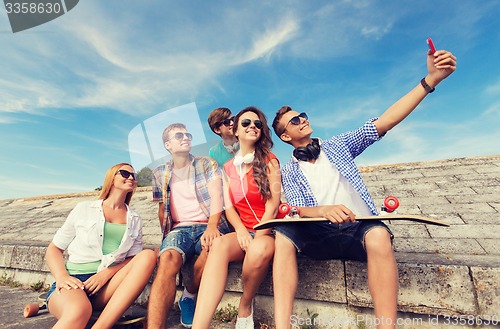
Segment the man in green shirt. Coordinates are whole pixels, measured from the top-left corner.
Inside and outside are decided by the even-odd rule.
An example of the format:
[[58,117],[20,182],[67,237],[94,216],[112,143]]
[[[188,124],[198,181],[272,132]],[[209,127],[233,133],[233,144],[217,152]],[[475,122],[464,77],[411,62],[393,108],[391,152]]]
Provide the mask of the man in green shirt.
[[225,162],[233,158],[235,154],[239,149],[239,144],[233,133],[233,117],[230,109],[221,107],[213,110],[209,115],[208,122],[210,127],[214,133],[221,137],[221,140],[209,150],[209,156],[215,160],[219,165],[222,168]]

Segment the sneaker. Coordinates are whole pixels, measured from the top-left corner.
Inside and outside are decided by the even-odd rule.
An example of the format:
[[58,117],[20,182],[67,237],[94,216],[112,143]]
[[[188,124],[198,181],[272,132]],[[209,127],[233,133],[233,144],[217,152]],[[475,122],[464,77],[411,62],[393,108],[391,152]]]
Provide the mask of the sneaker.
[[245,318],[237,317],[235,329],[254,329],[253,310],[253,303],[251,309],[251,314],[247,317]]
[[195,308],[195,300],[190,298],[184,297],[179,300],[179,307],[181,311],[181,316],[180,321],[183,326],[187,328],[191,328],[192,326],[194,316]]

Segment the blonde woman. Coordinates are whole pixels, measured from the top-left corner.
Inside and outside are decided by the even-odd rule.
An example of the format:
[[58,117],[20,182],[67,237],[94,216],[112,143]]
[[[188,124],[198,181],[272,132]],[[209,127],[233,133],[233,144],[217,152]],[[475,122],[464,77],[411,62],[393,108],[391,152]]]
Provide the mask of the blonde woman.
[[[142,219],[128,206],[136,187],[136,174],[132,166],[126,163],[120,163],[111,167],[106,173],[101,193],[98,200],[81,202],[72,210],[62,227],[57,231],[46,252],[47,264],[55,280],[48,294],[48,309],[58,320],[53,328],[85,328],[93,310],[103,310],[92,328],[111,328],[113,325],[141,293],[148,281],[156,265],[156,253],[151,250],[142,250]],[[66,249],[69,256],[68,262],[64,262],[63,253]]]

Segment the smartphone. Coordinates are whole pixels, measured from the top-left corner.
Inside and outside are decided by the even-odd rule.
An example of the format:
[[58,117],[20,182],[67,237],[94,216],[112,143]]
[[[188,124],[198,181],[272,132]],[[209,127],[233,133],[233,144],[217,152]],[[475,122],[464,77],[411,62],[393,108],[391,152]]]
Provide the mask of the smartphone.
[[427,42],[430,50],[431,50],[431,51],[433,55],[436,51],[435,47],[431,38],[427,38]]

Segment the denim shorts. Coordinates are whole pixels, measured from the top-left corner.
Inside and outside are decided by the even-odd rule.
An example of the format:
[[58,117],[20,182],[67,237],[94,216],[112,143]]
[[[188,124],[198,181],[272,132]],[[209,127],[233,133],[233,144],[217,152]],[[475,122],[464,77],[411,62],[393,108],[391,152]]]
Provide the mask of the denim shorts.
[[365,246],[365,236],[371,229],[380,227],[388,231],[392,240],[394,235],[385,224],[377,220],[375,221],[362,221],[344,224],[335,224],[328,221],[323,222],[297,223],[286,223],[276,226],[273,230],[288,238],[294,245],[299,253],[310,258],[319,260],[334,259],[353,260],[366,262],[367,256]]
[[[84,282],[95,274],[96,273],[91,273],[87,274],[76,274],[70,276],[77,278],[83,283]],[[48,307],[48,303],[49,299],[52,294],[52,293],[56,291],[56,282],[54,282],[47,293],[46,304],[47,302],[47,309]],[[96,295],[89,296],[88,292],[87,295],[88,296],[91,303],[96,296]]]
[[180,253],[183,259],[183,264],[190,260],[193,257],[201,253],[202,248],[200,239],[208,226],[205,224],[192,224],[194,225],[176,227],[167,234],[163,240],[160,249],[160,255],[167,250],[174,250]]

